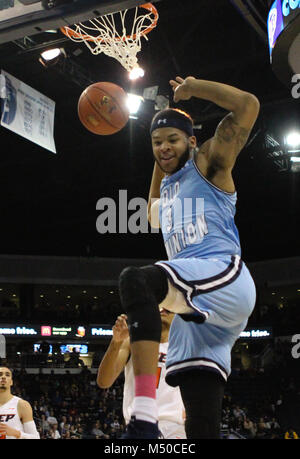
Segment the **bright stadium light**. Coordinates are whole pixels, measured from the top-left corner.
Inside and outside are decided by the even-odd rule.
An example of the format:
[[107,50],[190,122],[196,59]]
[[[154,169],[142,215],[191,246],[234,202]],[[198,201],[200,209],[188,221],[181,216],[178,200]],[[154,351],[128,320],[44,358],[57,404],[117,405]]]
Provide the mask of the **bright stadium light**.
[[128,97],[127,102],[127,106],[129,109],[131,119],[132,118],[136,118],[136,116],[140,108],[143,101],[144,101],[143,97],[135,94],[128,93],[127,95]]
[[43,66],[48,67],[52,65],[55,65],[62,57],[64,58],[66,57],[66,53],[64,49],[65,48],[53,48],[42,52],[40,56],[39,61]]
[[135,80],[144,76],[145,72],[144,71],[141,67],[134,67],[129,73],[129,79],[131,80]]
[[53,48],[55,49],[50,49],[45,51],[41,53],[41,57],[47,61],[49,61],[56,58],[57,57],[61,54],[61,50],[58,48]]
[[290,147],[294,148],[300,146],[300,133],[295,131],[296,132],[291,132],[291,133],[287,135],[286,140],[287,145]]
[[292,157],[290,158],[291,162],[296,163],[300,163],[300,157]]

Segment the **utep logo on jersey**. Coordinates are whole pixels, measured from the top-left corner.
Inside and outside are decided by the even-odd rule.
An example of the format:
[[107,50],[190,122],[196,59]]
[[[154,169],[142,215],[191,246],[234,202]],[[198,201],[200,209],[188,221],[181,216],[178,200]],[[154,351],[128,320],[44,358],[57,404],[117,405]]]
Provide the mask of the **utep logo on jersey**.
[[165,363],[166,361],[166,357],[167,357],[166,353],[164,353],[160,352],[159,355],[158,362],[161,363]]
[[17,109],[17,105],[16,90],[11,82],[11,81],[6,75],[5,77],[5,85],[4,89],[5,93],[4,96],[1,100],[1,108],[2,116],[1,121],[6,124],[8,125],[12,123],[14,121],[16,114]]
[[0,422],[7,422],[14,418],[15,416],[15,414],[3,414],[1,415],[0,416]]

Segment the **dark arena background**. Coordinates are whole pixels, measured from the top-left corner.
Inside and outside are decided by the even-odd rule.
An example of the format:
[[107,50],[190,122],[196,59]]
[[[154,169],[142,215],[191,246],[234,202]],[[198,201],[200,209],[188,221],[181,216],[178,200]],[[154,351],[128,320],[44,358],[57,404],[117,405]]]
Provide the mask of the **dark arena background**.
[[[55,153],[1,123],[0,184],[0,336],[5,338],[7,352],[2,351],[0,365],[7,365],[15,370],[12,393],[30,402],[41,439],[118,439],[124,431],[122,408],[124,374],[108,389],[100,389],[96,383],[97,368],[112,336],[112,327],[121,309],[117,284],[120,272],[128,265],[141,266],[167,258],[161,235],[150,231],[135,232],[124,226],[124,211],[128,222],[136,211],[134,198],[140,203],[147,201],[153,165],[149,123],[156,111],[167,106],[175,106],[169,80],[178,76],[190,76],[225,83],[255,94],[261,104],[261,110],[248,143],[239,156],[233,173],[238,195],[236,219],[242,246],[242,257],[252,273],[257,289],[257,303],[246,328],[232,350],[232,370],[224,396],[221,429],[223,439],[284,439],[293,435],[300,436],[300,202],[299,198],[300,182],[300,1],[238,0],[162,0],[153,2],[159,14],[158,25],[143,40],[138,62],[145,72],[145,76],[133,81],[119,62],[103,54],[93,55],[85,44],[72,41],[60,31],[60,27],[81,16],[85,20],[93,17],[92,11],[113,12],[138,5],[138,1],[86,1],[84,12],[81,1],[0,1],[1,121],[5,120],[7,93],[12,94],[5,83],[9,75],[55,102],[54,131]],[[111,136],[100,136],[90,133],[80,122],[77,112],[78,99],[87,86],[100,81],[111,81],[142,100],[139,111],[131,115],[125,128]],[[177,105],[192,114],[199,143],[211,137],[225,112],[216,106],[203,100],[193,99]],[[115,205],[113,231],[101,234],[99,220],[104,209],[99,203],[102,198]],[[61,54],[52,62],[43,60],[41,52],[58,47]],[[21,114],[30,125],[32,119],[29,110]]]

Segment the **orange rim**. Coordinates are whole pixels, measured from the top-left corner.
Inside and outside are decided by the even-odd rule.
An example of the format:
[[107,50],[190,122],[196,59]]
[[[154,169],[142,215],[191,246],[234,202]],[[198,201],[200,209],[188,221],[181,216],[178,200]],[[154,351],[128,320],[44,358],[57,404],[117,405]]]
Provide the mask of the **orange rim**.
[[[65,26],[60,28],[61,32],[69,38],[71,37],[84,40],[89,41],[95,42],[97,40],[101,42],[106,41],[105,39],[98,40],[95,36],[95,38],[90,35],[86,34],[87,35],[82,35],[74,30],[67,26]],[[150,3],[145,3],[147,4],[139,5],[139,7],[149,11],[154,14],[154,18],[152,22],[145,30],[141,32],[141,36],[147,35],[157,26],[158,18],[158,12],[154,5]],[[131,36],[126,36],[126,38],[131,39],[135,40],[137,35],[135,34]],[[116,36],[115,41],[124,41],[125,38],[117,38]]]

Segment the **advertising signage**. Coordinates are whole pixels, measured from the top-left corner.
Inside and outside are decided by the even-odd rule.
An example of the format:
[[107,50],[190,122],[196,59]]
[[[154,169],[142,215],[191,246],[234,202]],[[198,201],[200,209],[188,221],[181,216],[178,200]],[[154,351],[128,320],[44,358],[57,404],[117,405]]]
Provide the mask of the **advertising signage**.
[[300,12],[300,0],[281,0],[282,12],[285,28]]
[[268,14],[268,32],[270,59],[273,71],[277,76],[288,88],[292,89],[292,93],[293,97],[297,98],[297,77],[300,73],[300,62],[299,58],[300,52],[300,0],[274,0]]
[[277,40],[278,36],[280,35],[284,28],[283,16],[282,11],[282,0],[276,0],[271,7],[268,17],[268,30],[269,46],[270,56],[271,56]]
[[90,327],[90,337],[94,338],[105,337],[112,337],[113,333],[113,331],[111,327],[107,326],[104,326],[94,325]]
[[266,328],[254,329],[247,329],[242,332],[241,331],[240,338],[247,339],[264,339],[273,338],[272,328],[270,327],[264,327]]
[[[106,325],[95,324],[83,325],[82,324],[76,325],[55,325],[39,324],[29,325],[21,324],[17,325],[7,324],[0,324],[0,335],[7,337],[11,336],[11,337],[34,338],[46,340],[58,338],[59,339],[76,339],[76,341],[82,341],[90,339],[110,339],[113,334],[112,325]],[[240,333],[240,338],[252,339],[273,338],[272,327],[264,327],[266,328],[252,329],[248,328]]]
[[111,325],[84,325],[80,324],[56,325],[44,323],[40,324],[0,324],[0,335],[8,337],[36,338],[45,340],[58,338],[63,339],[74,339],[81,340],[93,338],[110,338],[113,334]]
[[39,334],[39,328],[35,326],[31,326],[19,325],[17,326],[0,324],[0,335],[9,336],[38,336]]
[[41,325],[41,336],[46,337],[60,337],[67,338],[71,337],[84,338],[86,335],[87,326],[77,325],[69,325],[65,326],[59,325],[54,326],[52,325]]
[[275,0],[270,9],[268,17],[268,28],[269,48],[271,57],[277,40],[279,36],[300,13],[300,0]]
[[51,338],[86,338],[87,334],[88,328],[87,326],[79,325],[59,325],[37,324],[21,324],[17,325],[13,324],[0,324],[0,335],[15,337],[27,337],[42,338],[46,339]]

